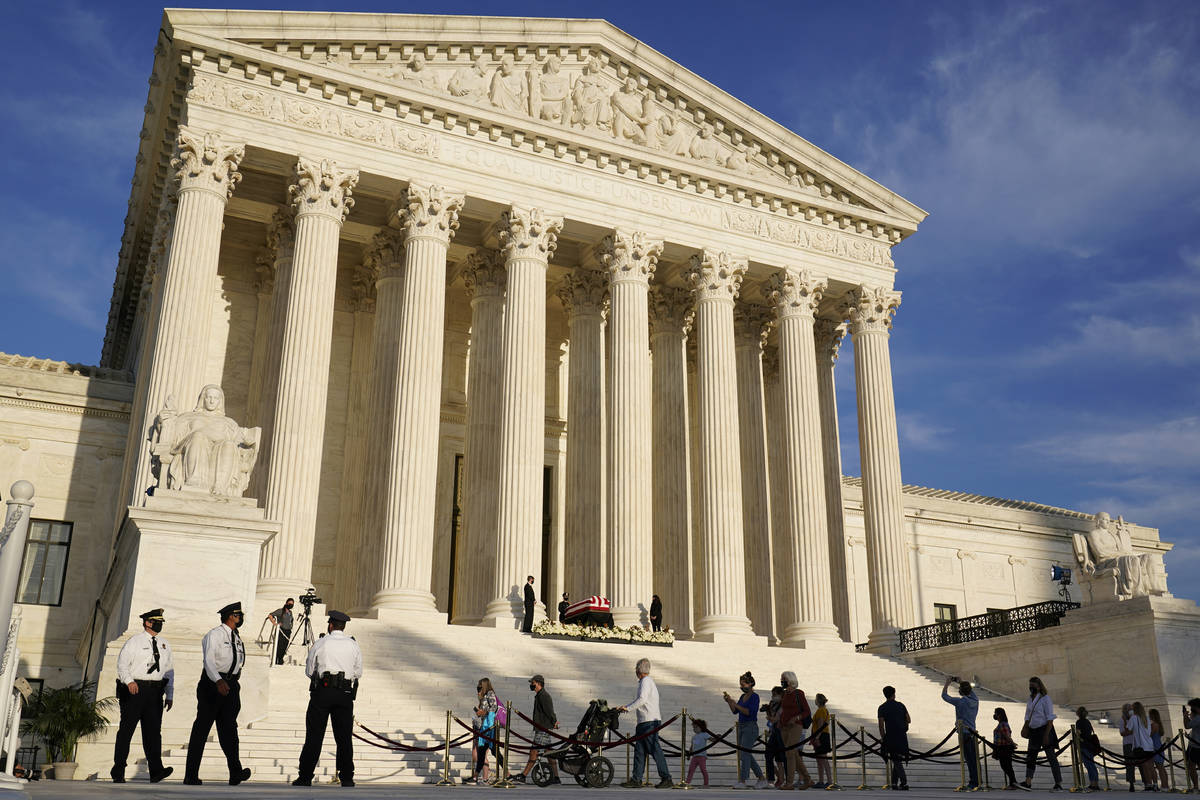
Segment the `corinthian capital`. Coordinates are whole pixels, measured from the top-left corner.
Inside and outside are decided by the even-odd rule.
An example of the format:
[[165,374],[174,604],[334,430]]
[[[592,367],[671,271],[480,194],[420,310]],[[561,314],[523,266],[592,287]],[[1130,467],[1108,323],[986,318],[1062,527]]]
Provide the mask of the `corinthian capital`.
[[397,212],[401,225],[409,237],[433,238],[447,245],[452,238],[459,226],[458,216],[465,202],[465,195],[450,193],[440,185],[420,186],[413,184],[408,187],[401,198]]
[[764,347],[775,317],[767,307],[755,304],[739,303],[734,310],[735,337],[739,346],[757,345],[760,349]]
[[837,361],[842,340],[847,330],[847,326],[843,321],[820,317],[814,323],[815,343],[818,363],[831,366]]
[[650,289],[648,308],[651,334],[670,333],[685,336],[690,331],[695,315],[692,293],[686,289],[657,285]]
[[468,297],[500,297],[504,295],[506,280],[506,271],[504,258],[499,251],[483,248],[479,248],[467,256],[463,277]]
[[584,315],[601,315],[606,307],[608,281],[601,271],[579,268],[568,274],[558,290],[557,294],[569,316]]
[[182,190],[198,189],[212,192],[221,196],[224,201],[230,197],[234,188],[243,176],[236,170],[244,154],[244,146],[239,144],[223,144],[219,135],[211,132],[201,132],[181,129],[178,135],[176,151],[171,163]]
[[354,204],[352,192],[359,178],[358,170],[341,170],[333,161],[325,159],[318,161],[300,156],[295,168],[294,183],[289,186],[289,196],[298,216],[316,214],[331,217],[341,224]]
[[742,281],[748,265],[746,260],[733,257],[729,252],[704,249],[702,253],[691,257],[689,265],[684,271],[684,276],[699,302],[712,299],[733,301],[738,295]]
[[527,258],[548,261],[557,246],[557,237],[563,227],[563,218],[547,215],[542,208],[530,208],[514,205],[508,211],[504,212],[497,229],[497,235],[506,259]]
[[788,270],[777,271],[768,278],[763,293],[766,298],[775,308],[780,319],[797,316],[813,319],[827,283],[825,279],[819,278],[807,270]]
[[613,282],[629,280],[647,284],[655,269],[663,247],[662,240],[651,239],[644,232],[617,229],[612,234],[605,236],[595,250],[598,258],[608,270]]
[[886,332],[890,330],[894,314],[901,301],[901,293],[881,287],[870,287],[861,285],[849,293],[849,316],[852,334],[868,332]]
[[375,308],[377,276],[376,265],[371,263],[369,257],[364,257],[363,262],[353,269],[351,279],[350,306],[353,311],[372,312]]
[[384,279],[402,277],[404,265],[404,234],[400,229],[385,227],[373,237],[364,254],[364,263],[370,272],[372,280],[377,283]]

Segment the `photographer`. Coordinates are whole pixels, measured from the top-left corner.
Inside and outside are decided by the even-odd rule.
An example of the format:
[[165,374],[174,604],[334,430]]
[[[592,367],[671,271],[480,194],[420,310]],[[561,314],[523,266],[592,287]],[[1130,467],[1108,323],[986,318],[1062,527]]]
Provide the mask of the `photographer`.
[[276,627],[276,641],[275,664],[280,665],[284,664],[284,657],[292,635],[294,598],[288,597],[283,606],[270,614],[269,619]]
[[[959,738],[962,755],[967,767],[969,779],[968,790],[975,790],[979,787],[977,753],[975,738],[976,722],[979,702],[970,682],[959,681],[958,677],[947,677],[942,690],[942,699],[955,707],[956,725],[959,731]],[[947,690],[952,682],[958,683],[958,697],[952,697]]]

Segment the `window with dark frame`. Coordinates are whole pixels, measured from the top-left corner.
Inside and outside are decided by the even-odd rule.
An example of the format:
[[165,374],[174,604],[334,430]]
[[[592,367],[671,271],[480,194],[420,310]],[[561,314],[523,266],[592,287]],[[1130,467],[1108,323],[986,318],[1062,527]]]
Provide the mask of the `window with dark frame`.
[[33,519],[30,523],[20,574],[17,603],[54,606],[61,606],[71,540],[73,523],[67,522]]
[[957,620],[957,606],[953,604],[946,604],[934,603],[935,622],[951,622]]

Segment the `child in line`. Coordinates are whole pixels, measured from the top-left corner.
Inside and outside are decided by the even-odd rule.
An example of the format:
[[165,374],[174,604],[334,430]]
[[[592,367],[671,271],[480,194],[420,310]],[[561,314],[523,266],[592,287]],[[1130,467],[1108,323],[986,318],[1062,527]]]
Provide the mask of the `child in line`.
[[819,692],[815,697],[817,709],[812,716],[812,731],[816,738],[813,745],[818,771],[818,781],[812,788],[819,789],[824,789],[830,786],[832,782],[831,762],[829,754],[832,750],[831,732],[829,728],[830,714],[826,707],[827,697]]
[[1016,745],[1012,738],[1012,731],[1008,721],[1006,711],[1002,708],[996,708],[992,717],[998,723],[993,732],[993,748],[1005,778],[1005,790],[1016,790],[1016,779],[1013,769],[1013,755],[1016,749]]
[[699,770],[703,777],[703,786],[707,787],[709,783],[709,776],[706,768],[707,756],[707,749],[710,738],[705,721],[701,719],[693,719],[692,725],[693,729],[693,737],[691,747],[691,754],[686,781],[690,786],[695,770]]

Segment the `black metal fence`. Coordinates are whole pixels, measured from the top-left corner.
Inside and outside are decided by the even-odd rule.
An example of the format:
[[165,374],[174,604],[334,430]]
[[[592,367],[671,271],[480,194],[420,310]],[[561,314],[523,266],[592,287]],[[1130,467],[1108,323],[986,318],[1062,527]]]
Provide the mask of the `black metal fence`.
[[[1048,601],[917,627],[900,631],[900,652],[906,652],[982,640],[1053,627],[1057,626],[1067,611],[1081,607],[1079,603],[1060,601]],[[856,650],[865,651],[865,643],[856,645]]]

